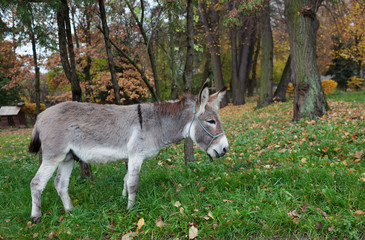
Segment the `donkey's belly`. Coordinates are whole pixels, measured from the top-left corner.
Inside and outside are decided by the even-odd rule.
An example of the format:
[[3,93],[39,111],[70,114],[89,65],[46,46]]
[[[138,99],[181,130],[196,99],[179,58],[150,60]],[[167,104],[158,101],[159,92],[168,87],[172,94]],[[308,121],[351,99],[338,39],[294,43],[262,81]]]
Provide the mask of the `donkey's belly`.
[[90,163],[94,163],[103,164],[111,162],[119,161],[124,160],[128,158],[128,154],[126,150],[127,149],[123,149],[119,148],[118,149],[105,147],[106,146],[96,146],[94,147],[72,147],[71,149],[76,156],[80,158],[83,162]]

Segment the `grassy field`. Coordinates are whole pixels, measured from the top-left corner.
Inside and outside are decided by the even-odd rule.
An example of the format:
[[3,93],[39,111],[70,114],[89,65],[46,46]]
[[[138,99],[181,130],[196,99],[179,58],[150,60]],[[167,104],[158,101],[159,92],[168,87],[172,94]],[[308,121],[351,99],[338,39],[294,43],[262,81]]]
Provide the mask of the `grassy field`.
[[187,239],[197,234],[197,239],[259,239],[263,238],[316,239],[365,239],[365,117],[364,92],[352,94],[338,92],[329,97],[330,113],[316,121],[304,120],[297,123],[292,122],[292,102],[274,104],[264,109],[256,110],[253,98],[245,106],[228,106],[220,111],[230,145],[229,154],[210,163],[207,156],[195,148],[195,162],[185,166],[183,162],[183,144],[174,145],[160,151],[159,156],[144,163],[142,170],[135,208],[131,211],[126,211],[127,201],[122,198],[123,177],[126,171],[123,162],[107,165],[92,165],[95,181],[81,181],[78,167],[75,163],[69,189],[75,208],[72,214],[65,214],[61,201],[53,186],[53,178],[48,184],[42,196],[42,222],[36,226],[29,221],[31,202],[29,184],[38,167],[38,157],[28,153],[27,149],[30,139],[30,130],[0,132],[0,239],[129,239],[181,239]]

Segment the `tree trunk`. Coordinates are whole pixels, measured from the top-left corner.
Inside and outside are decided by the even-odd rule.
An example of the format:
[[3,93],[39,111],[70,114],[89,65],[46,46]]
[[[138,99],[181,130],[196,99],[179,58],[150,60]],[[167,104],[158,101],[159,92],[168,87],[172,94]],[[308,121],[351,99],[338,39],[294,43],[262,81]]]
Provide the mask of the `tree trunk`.
[[261,15],[261,37],[262,35],[261,42],[261,47],[262,51],[261,58],[261,71],[260,80],[259,97],[257,105],[257,108],[262,108],[267,106],[272,103],[272,92],[273,70],[273,39],[270,21],[270,9],[268,0],[264,9]]
[[326,108],[327,104],[320,80],[320,77],[316,60],[316,36],[319,26],[319,22],[315,16],[321,1],[307,0],[285,0],[285,15],[287,19],[287,23],[289,32],[291,63],[294,91],[294,113],[293,120],[297,121],[298,120],[304,118],[314,119],[322,116],[327,113]]
[[141,6],[142,16],[140,21],[138,17],[129,1],[129,0],[126,1],[128,7],[132,14],[138,26],[144,40],[145,45],[146,45],[149,58],[154,78],[155,88],[155,92],[157,96],[158,99],[160,99],[160,90],[158,76],[156,62],[154,53],[153,48],[152,41],[149,40],[151,39],[148,39],[146,31],[143,26],[144,16],[144,2],[145,1],[141,0]]
[[[59,36],[59,46],[61,61],[64,70],[67,78],[71,82],[72,96],[72,100],[80,102],[82,94],[76,69],[75,57],[72,38],[71,31],[69,15],[69,10],[67,0],[62,0],[61,5],[57,10],[58,38]],[[82,159],[79,161],[80,165],[81,177],[84,178],[91,177],[89,178],[93,179],[93,177],[90,164],[83,163]]]
[[242,16],[244,24],[239,30],[238,39],[239,46],[238,49],[238,57],[236,75],[237,73],[237,82],[232,84],[232,101],[234,105],[241,105],[245,104],[245,95],[247,88],[252,56],[253,56],[253,48],[256,38],[255,39],[257,25],[255,16]]
[[204,50],[203,54],[205,57],[205,61],[202,77],[202,84],[208,79],[211,72],[210,71],[211,60],[209,50],[205,47],[204,46]]
[[176,72],[175,55],[175,40],[174,42],[175,36],[175,30],[173,27],[173,21],[171,11],[170,9],[168,14],[169,22],[169,28],[168,32],[169,38],[169,53],[170,51],[169,58],[169,63],[171,74],[171,90],[170,99],[177,99],[178,97],[178,88],[176,76]]
[[291,63],[291,58],[289,54],[289,56],[282,74],[281,79],[276,90],[274,94],[274,101],[282,102],[286,102],[286,94],[288,86],[288,85],[291,81],[292,72],[291,69],[290,65]]
[[[213,1],[209,4],[209,8],[207,8],[207,4],[199,1],[199,7],[201,19],[203,23],[206,34],[208,44],[211,57],[212,69],[214,78],[215,86],[216,91],[218,91],[224,87],[224,83],[222,71],[222,66],[220,56],[220,52],[219,29],[219,14],[217,8],[216,10],[218,4],[217,0],[211,0]],[[219,105],[222,107],[226,106],[228,103],[228,98],[226,94]],[[210,19],[208,19],[207,14],[208,10],[210,14]]]
[[37,58],[36,44],[36,40],[34,34],[31,24],[30,24],[29,28],[30,32],[30,36],[32,44],[33,58],[35,73],[35,93],[36,111],[36,115],[38,116],[40,112],[40,75]]
[[[186,18],[187,22],[186,32],[187,38],[187,45],[186,60],[184,72],[183,76],[184,80],[184,92],[192,94],[193,67],[194,53],[194,36],[193,13],[193,5],[192,0],[187,0],[187,14]],[[189,137],[184,140],[184,152],[185,164],[194,161],[193,141]]]
[[119,88],[116,73],[115,66],[113,61],[113,57],[111,48],[111,44],[109,40],[109,30],[106,19],[105,9],[104,0],[98,0],[99,2],[100,17],[101,17],[103,32],[105,43],[108,60],[110,72],[111,74],[111,79],[113,86],[115,98],[115,102],[118,106],[120,103],[120,99]]
[[[92,61],[90,57],[88,52],[86,53],[87,63],[83,70],[85,78],[86,87],[85,88],[85,98],[87,102],[92,101],[93,101],[92,96],[92,92],[88,87],[87,85],[90,83],[91,79],[91,74],[90,69],[91,71],[91,65]],[[86,44],[88,48],[91,48],[91,34],[90,36],[91,20],[90,11],[86,8],[85,12],[84,13],[86,17],[86,28],[85,26],[84,31],[86,42]]]
[[59,47],[61,62],[67,78],[71,84],[72,96],[72,101],[81,101],[82,95],[81,86],[80,88],[79,79],[76,70],[75,56],[74,51],[71,31],[69,15],[69,10],[67,0],[61,0],[61,6],[57,10],[58,38],[59,36]]
[[257,71],[256,73],[258,58],[260,50],[261,35],[259,31],[256,41],[257,43],[255,53],[254,53],[252,65],[251,70],[251,78],[249,79],[248,86],[248,96],[251,97],[254,95],[254,90],[257,84],[255,83],[257,82],[256,77]]

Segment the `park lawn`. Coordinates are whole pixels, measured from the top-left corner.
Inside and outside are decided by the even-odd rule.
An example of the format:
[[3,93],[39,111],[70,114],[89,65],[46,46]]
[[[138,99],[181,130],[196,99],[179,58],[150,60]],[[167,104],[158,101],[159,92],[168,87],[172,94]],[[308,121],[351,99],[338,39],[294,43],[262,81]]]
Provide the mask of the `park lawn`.
[[79,167],[76,163],[70,182],[69,192],[75,207],[72,214],[65,214],[61,201],[53,186],[53,178],[48,184],[42,196],[42,222],[36,226],[29,221],[31,202],[29,184],[38,167],[38,156],[29,154],[26,150],[30,140],[30,131],[0,131],[0,239],[42,239],[46,238],[63,239],[120,239],[128,235],[137,239],[186,239],[195,234],[193,230],[197,229],[197,239],[294,238],[305,239],[332,238],[365,239],[365,106],[363,100],[354,101],[350,94],[343,94],[340,100],[336,96],[329,102],[331,112],[316,121],[306,120],[292,122],[292,101],[285,103],[276,103],[264,109],[255,110],[256,103],[251,98],[245,106],[226,106],[220,113],[230,145],[227,155],[211,163],[203,152],[195,148],[195,162],[184,165],[183,144],[174,145],[164,149],[154,158],[145,162],[142,169],[135,207],[132,211],[126,211],[127,201],[122,198],[123,177],[126,172],[124,163],[105,165],[93,165],[94,181],[81,181],[79,174]]

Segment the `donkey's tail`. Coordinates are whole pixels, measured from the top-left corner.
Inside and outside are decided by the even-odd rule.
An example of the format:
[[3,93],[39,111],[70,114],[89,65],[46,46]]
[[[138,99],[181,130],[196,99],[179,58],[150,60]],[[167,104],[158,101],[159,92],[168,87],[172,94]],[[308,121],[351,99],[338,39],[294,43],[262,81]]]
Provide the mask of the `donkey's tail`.
[[34,153],[40,152],[39,151],[41,146],[41,142],[39,137],[39,133],[37,129],[36,130],[36,126],[33,131],[32,137],[28,150],[29,148],[29,152]]

